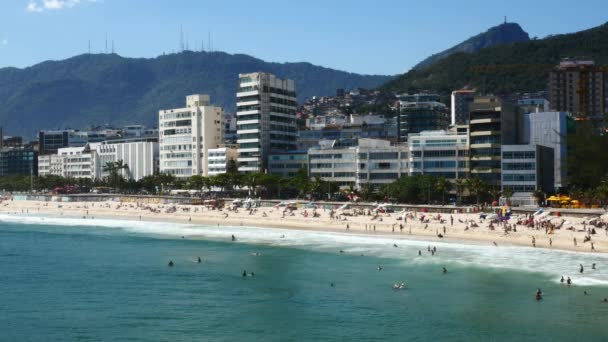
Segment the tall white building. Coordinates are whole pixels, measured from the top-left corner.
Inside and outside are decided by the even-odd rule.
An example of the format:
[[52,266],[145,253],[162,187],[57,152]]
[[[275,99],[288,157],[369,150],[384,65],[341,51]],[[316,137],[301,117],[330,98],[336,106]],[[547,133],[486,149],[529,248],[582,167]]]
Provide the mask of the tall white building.
[[208,95],[187,95],[185,108],[163,110],[159,111],[160,172],[171,174],[184,179],[193,175],[201,175],[208,176],[208,150],[220,147],[224,139],[223,110],[219,107],[210,105],[210,99]]
[[282,151],[295,150],[297,133],[296,118],[296,112],[297,106],[295,88],[295,82],[291,80],[282,80],[269,73],[259,73],[239,74],[239,87],[237,93],[237,142],[239,146],[239,153],[238,160],[240,172],[264,172],[267,168],[267,162],[268,154],[272,151]]
[[208,176],[212,176],[223,173],[227,173],[230,163],[237,161],[238,151],[236,147],[226,146],[213,149],[209,149],[208,153],[209,157],[208,160],[209,165],[208,170]]
[[118,172],[126,179],[132,179],[137,181],[147,176],[153,175],[156,168],[156,164],[158,160],[159,150],[158,143],[151,141],[139,141],[137,142],[111,143],[102,143],[96,146],[95,151],[96,162],[95,165],[95,178],[100,179],[109,176],[109,172],[104,170],[105,165],[109,162],[115,162],[122,161],[127,167]]

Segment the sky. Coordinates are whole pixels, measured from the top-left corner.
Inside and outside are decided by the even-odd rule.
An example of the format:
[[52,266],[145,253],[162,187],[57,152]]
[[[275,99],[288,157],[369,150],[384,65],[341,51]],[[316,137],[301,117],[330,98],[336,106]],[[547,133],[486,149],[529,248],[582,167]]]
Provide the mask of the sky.
[[93,52],[104,52],[106,37],[109,51],[114,41],[114,51],[122,56],[151,58],[166,53],[177,52],[180,47],[180,27],[190,50],[210,49],[208,36],[212,36],[212,49],[232,53],[245,53],[271,62],[306,62],[355,73],[392,75],[403,73],[428,56],[441,51],[502,22],[506,15],[509,22],[517,22],[532,36],[541,38],[551,34],[575,32],[608,22],[608,0],[579,0],[574,9],[571,1],[549,0],[470,0],[456,1],[364,0],[158,0],[0,0],[0,67],[26,67],[48,60],[57,60],[88,52],[89,40]]

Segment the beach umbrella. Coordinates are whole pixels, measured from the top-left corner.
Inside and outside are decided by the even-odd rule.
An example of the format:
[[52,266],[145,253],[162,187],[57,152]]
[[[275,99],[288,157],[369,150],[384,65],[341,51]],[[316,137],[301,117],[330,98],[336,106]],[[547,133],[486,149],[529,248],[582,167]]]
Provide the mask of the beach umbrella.
[[550,201],[558,201],[561,199],[555,196],[552,196],[548,198],[545,200]]

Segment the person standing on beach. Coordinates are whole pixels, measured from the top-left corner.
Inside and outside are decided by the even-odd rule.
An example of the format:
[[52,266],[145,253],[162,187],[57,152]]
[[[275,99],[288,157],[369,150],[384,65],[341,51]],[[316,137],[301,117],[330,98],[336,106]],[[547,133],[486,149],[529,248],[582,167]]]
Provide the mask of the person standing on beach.
[[549,244],[551,248],[552,246],[552,240],[553,239],[549,238]]
[[584,268],[582,264],[579,264],[580,266],[579,272],[582,273],[584,272]]
[[454,220],[453,216],[451,214],[450,216],[451,226],[453,226]]
[[577,246],[577,242],[576,238],[573,238],[574,247],[575,246]]

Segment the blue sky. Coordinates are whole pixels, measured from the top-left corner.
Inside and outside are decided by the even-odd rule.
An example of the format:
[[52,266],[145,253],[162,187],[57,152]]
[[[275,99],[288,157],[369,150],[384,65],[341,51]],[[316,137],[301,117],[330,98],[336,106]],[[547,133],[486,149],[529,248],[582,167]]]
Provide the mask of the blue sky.
[[608,22],[608,0],[591,0],[575,2],[578,6],[574,9],[571,1],[545,0],[478,1],[396,0],[352,1],[334,0],[260,0],[256,1],[226,0],[0,0],[0,67],[10,66],[25,67],[50,59],[61,59],[87,52],[89,39],[95,52],[104,50],[106,33],[119,55],[131,57],[152,57],[179,49],[180,25],[191,49],[200,49],[201,41],[207,46],[208,31],[212,33],[214,49],[234,53],[246,53],[268,61],[285,62],[305,61],[332,68],[367,74],[394,74],[404,72],[421,60],[501,22],[505,14],[510,22],[517,22],[532,36],[544,37],[549,34],[574,32]]

